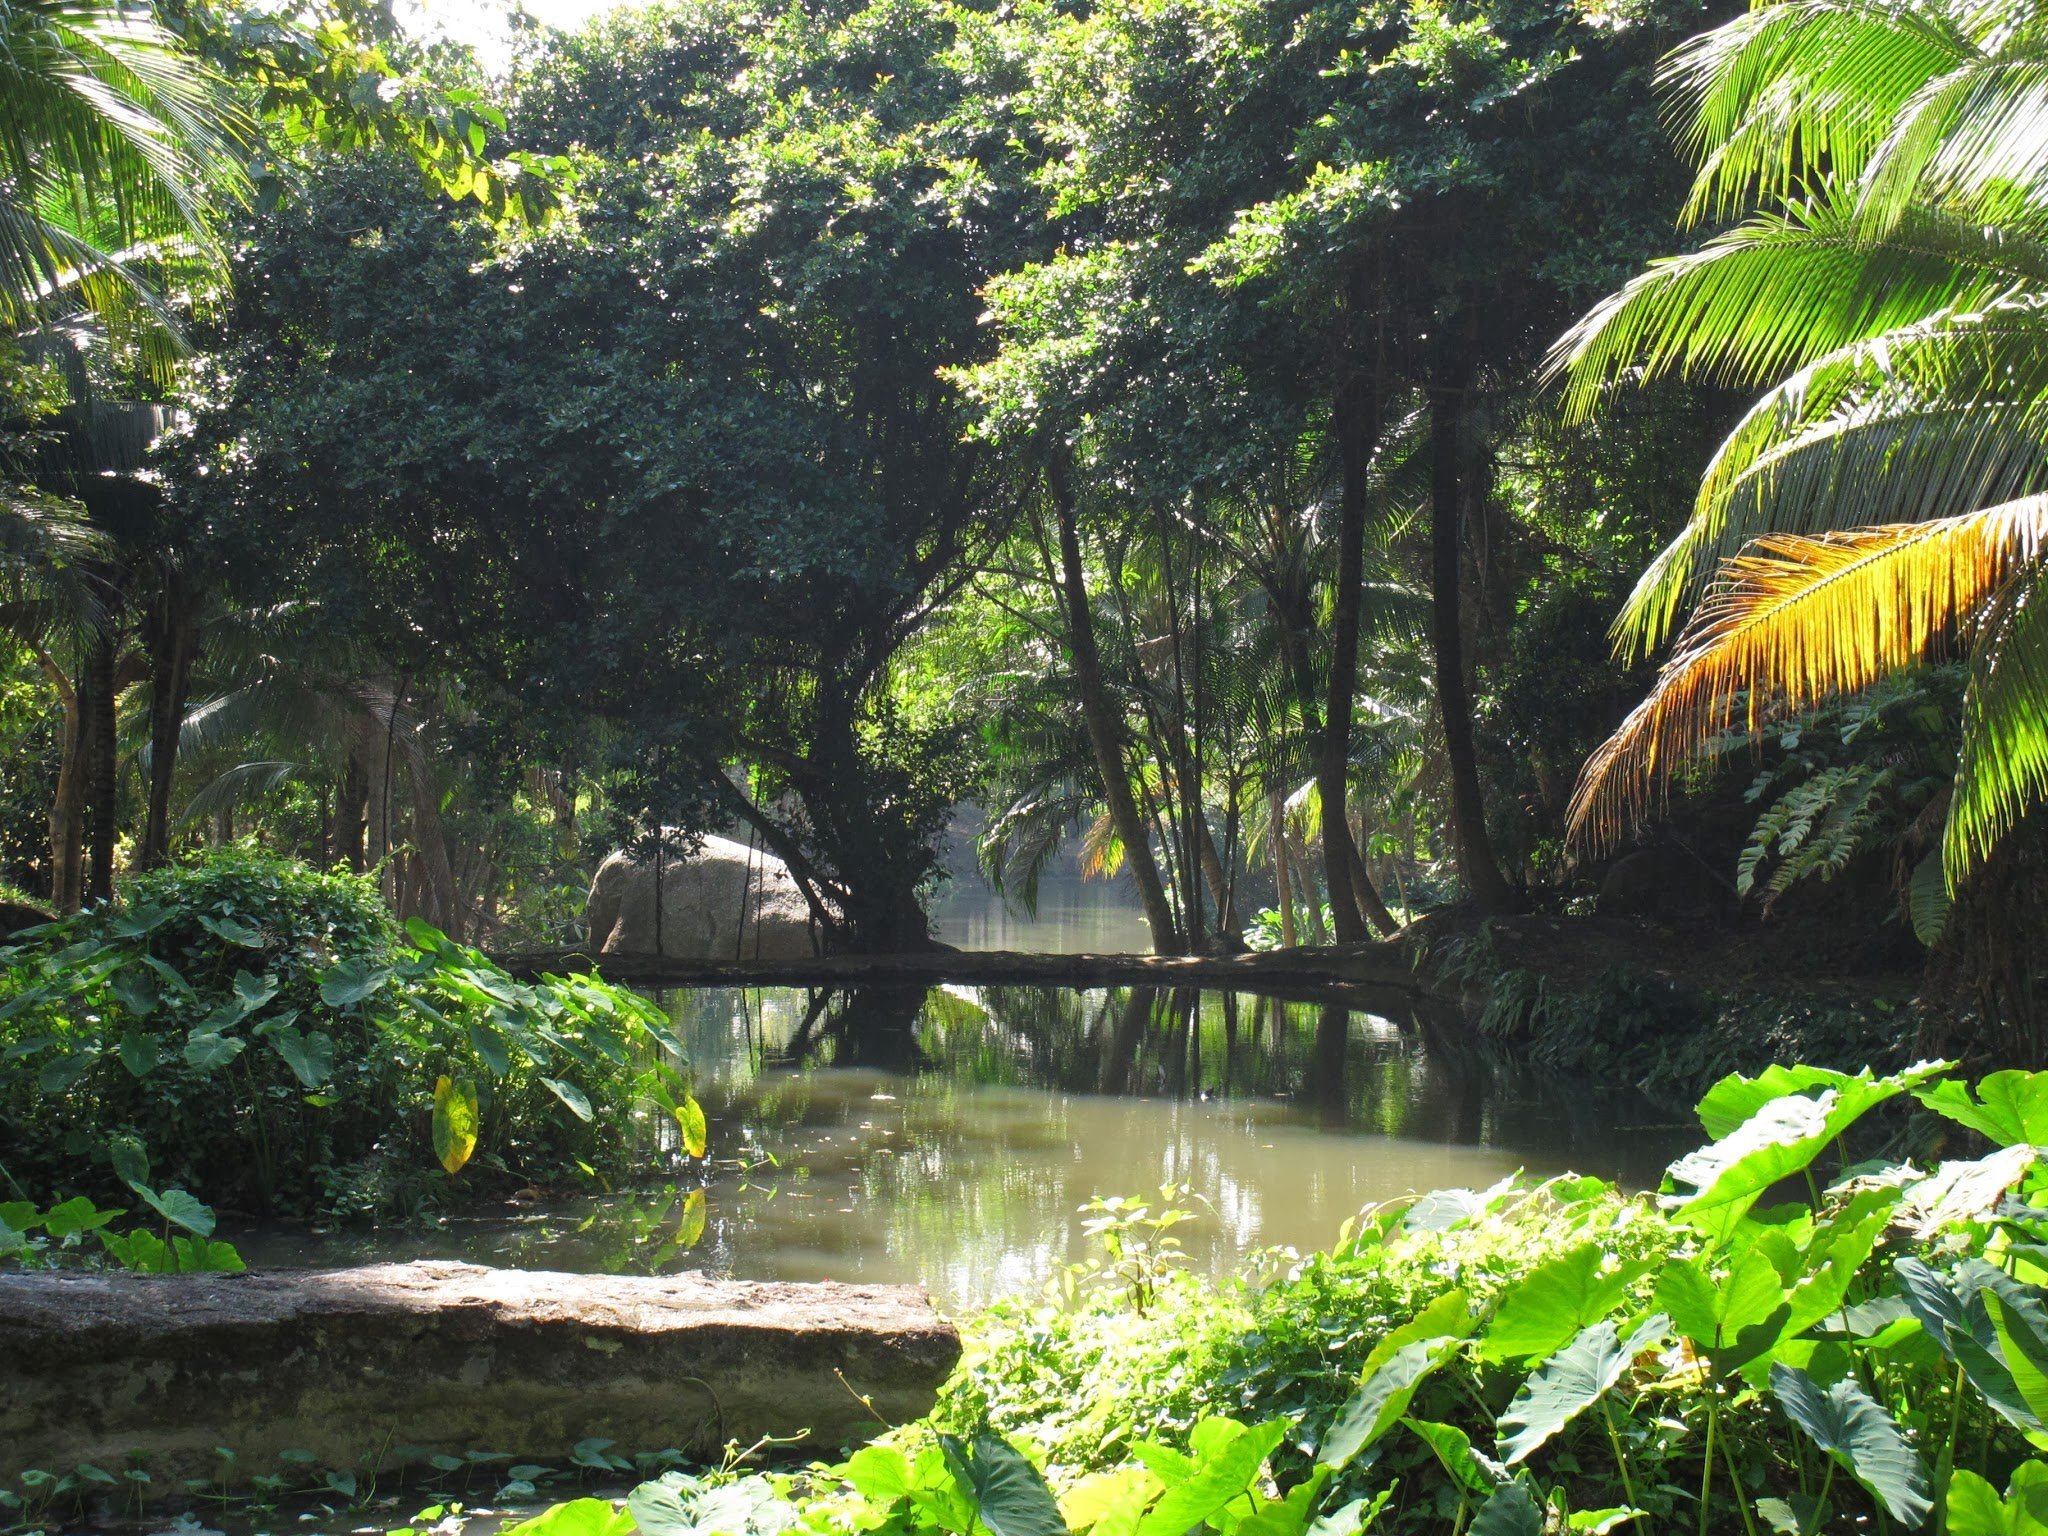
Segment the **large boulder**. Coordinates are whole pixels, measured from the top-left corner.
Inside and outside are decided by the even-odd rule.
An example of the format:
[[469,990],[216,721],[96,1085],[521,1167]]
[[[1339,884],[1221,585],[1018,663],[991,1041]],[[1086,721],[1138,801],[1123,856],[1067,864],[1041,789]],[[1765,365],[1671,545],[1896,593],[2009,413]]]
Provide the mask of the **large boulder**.
[[784,862],[770,853],[723,837],[705,836],[696,852],[663,857],[658,942],[653,856],[614,852],[598,869],[588,894],[585,913],[591,950],[611,954],[656,955],[672,959],[741,961],[814,957],[822,949],[809,906]]
[[0,1483],[13,1483],[26,1468],[142,1467],[159,1493],[177,1489],[184,1478],[239,1480],[308,1454],[324,1467],[371,1475],[427,1451],[492,1453],[515,1462],[560,1462],[586,1437],[614,1440],[622,1452],[675,1448],[701,1456],[775,1435],[825,1450],[927,1412],[959,1355],[959,1339],[919,1287],[725,1282],[693,1274],[641,1277],[524,1272],[426,1260],[345,1270],[163,1276],[30,1272],[0,1275]]

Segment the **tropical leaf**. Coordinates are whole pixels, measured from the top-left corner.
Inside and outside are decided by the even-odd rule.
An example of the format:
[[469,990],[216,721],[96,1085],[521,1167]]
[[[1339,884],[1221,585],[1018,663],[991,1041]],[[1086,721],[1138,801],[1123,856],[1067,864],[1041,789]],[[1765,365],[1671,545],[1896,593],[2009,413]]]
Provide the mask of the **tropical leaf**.
[[1775,1361],[1770,1368],[1770,1387],[1789,1417],[1875,1497],[1892,1517],[1912,1529],[1923,1523],[1931,1508],[1924,1469],[1904,1432],[1851,1376],[1823,1389],[1805,1372]]
[[1990,1483],[1969,1469],[1958,1469],[1952,1475],[1946,1502],[1946,1528],[1951,1536],[2048,1536],[2048,1465],[2036,1460],[2022,1463],[2012,1474],[2002,1500]]
[[1821,1151],[1870,1109],[1903,1091],[1897,1078],[1857,1079],[1810,1097],[1794,1094],[1768,1100],[1750,1119],[1721,1139],[1672,1163],[1659,1202],[1673,1211],[1677,1220],[1720,1243],[1733,1237],[1756,1200],[1772,1185],[1807,1168]]
[[1541,1536],[1544,1529],[1543,1509],[1525,1485],[1516,1481],[1500,1487],[1480,1509],[1470,1528],[1473,1536]]
[[1845,346],[1795,371],[1757,400],[1717,451],[1704,476],[1689,522],[1638,582],[1614,628],[1624,655],[1643,655],[1666,639],[1680,605],[1697,599],[1712,568],[1764,533],[1822,534],[1862,526],[1960,515],[2043,489],[2048,464],[2048,303],[2031,294],[1971,310],[1951,311]]
[[475,1151],[480,1125],[478,1098],[474,1086],[467,1082],[444,1075],[436,1080],[433,1098],[432,1132],[435,1154],[450,1177],[460,1172]]
[[1489,1361],[1511,1361],[1549,1355],[1591,1324],[1609,1315],[1623,1303],[1633,1282],[1650,1268],[1647,1263],[1626,1263],[1607,1269],[1607,1249],[1598,1241],[1589,1241],[1530,1270],[1503,1294],[1481,1340],[1480,1354]]
[[1526,1459],[1616,1385],[1634,1357],[1655,1342],[1668,1326],[1668,1318],[1655,1314],[1638,1325],[1624,1341],[1612,1320],[1603,1320],[1583,1330],[1568,1347],[1546,1360],[1523,1382],[1498,1422],[1501,1460],[1510,1467]]
[[995,1536],[1067,1536],[1067,1527],[1055,1498],[1037,1467],[1000,1437],[984,1431],[968,1445],[951,1436],[940,1437],[951,1458],[957,1456],[964,1469],[980,1521]]
[[1756,200],[1797,199],[1817,165],[1848,179],[1859,175],[1884,144],[1904,106],[1932,81],[1976,54],[1971,37],[1946,14],[1932,7],[1880,5],[1864,0],[1785,0],[1763,5],[1683,43],[1664,61],[1659,74],[1679,126],[1680,145],[1701,164],[1686,212],[1689,218],[1721,218]]
[[2048,794],[2048,616],[2048,598],[2037,566],[2025,580],[2014,582],[1992,605],[1973,656],[1970,684],[1965,697],[1961,751],[1943,849],[1944,865],[1952,884],[1983,859],[1995,843]]
[[1424,1381],[1456,1350],[1460,1341],[1455,1336],[1412,1341],[1391,1354],[1340,1409],[1318,1448],[1317,1465],[1341,1472],[1361,1455],[1373,1450],[1384,1434],[1402,1419]]
[[1631,371],[1646,379],[1672,374],[1724,384],[1765,384],[1860,341],[1925,321],[1940,311],[1981,309],[2024,289],[2048,284],[2048,252],[2014,233],[1923,207],[1904,219],[1879,218],[1861,209],[1855,188],[1830,182],[1811,201],[1755,215],[1692,253],[1657,261],[1578,322],[1553,348],[1547,369],[1566,380],[1565,409],[1575,420],[1589,415],[1606,383]]
[[2048,1146],[2048,1073],[2007,1070],[1991,1073],[1976,1084],[1974,1095],[1969,1084],[1953,1079],[1914,1089],[1914,1096],[1927,1107],[1974,1130],[2003,1148],[2025,1143]]
[[2048,526],[2048,496],[2032,496],[1957,518],[1836,533],[1819,538],[1772,535],[1731,561],[1694,616],[1648,697],[1587,763],[1571,806],[1572,834],[1593,846],[1610,846],[1677,765],[1704,756],[1732,730],[1759,731],[1774,710],[1801,710],[1831,695],[1853,691],[1948,648],[2005,579],[2037,558]]

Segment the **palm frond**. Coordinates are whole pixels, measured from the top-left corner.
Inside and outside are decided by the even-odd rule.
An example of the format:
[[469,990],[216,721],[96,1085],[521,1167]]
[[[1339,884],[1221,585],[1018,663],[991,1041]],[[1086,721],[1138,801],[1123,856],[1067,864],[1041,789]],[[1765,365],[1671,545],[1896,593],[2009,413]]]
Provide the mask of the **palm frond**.
[[1939,311],[1985,308],[2015,294],[2048,287],[2048,247],[2013,232],[1926,208],[1881,224],[1857,210],[1853,190],[1832,186],[1813,202],[1753,217],[1693,252],[1656,262],[1582,318],[1553,347],[1546,373],[1564,379],[1567,416],[1584,420],[1606,385],[1634,370],[1646,379],[1671,374],[1729,385],[1767,383],[1858,342],[1925,321]]
[[2048,60],[2037,53],[2032,57],[1973,59],[1927,83],[1903,109],[1861,181],[1864,208],[1881,216],[1919,204],[1942,204],[1985,220],[2041,233],[2048,218]]
[[1965,702],[1961,752],[1943,847],[1943,865],[1951,885],[1959,881],[2027,811],[2048,797],[2048,597],[2036,568],[2001,594],[1981,628]]
[[181,828],[235,808],[249,800],[274,791],[287,782],[303,766],[295,762],[278,760],[258,760],[238,764],[217,776],[195,794],[184,810],[178,824]]
[[1682,147],[1701,166],[1685,212],[1689,220],[1726,218],[1757,201],[1797,200],[1806,194],[1816,166],[1844,179],[1855,178],[1884,144],[1901,110],[1927,83],[1978,56],[1977,43],[1944,7],[1867,0],[1776,0],[1687,41],[1667,57],[1660,74]]
[[1584,846],[1610,848],[1678,764],[1705,756],[1729,730],[1758,731],[1774,711],[1802,709],[1832,694],[1851,692],[1939,651],[1976,618],[2000,583],[2037,557],[2048,528],[2048,497],[2037,494],[1964,516],[1916,524],[1881,526],[1815,537],[1770,535],[1724,565],[1649,695],[1587,762],[1570,810],[1570,835]]
[[2048,299],[2032,296],[1973,312],[1947,314],[1840,350],[1799,371],[1763,396],[1725,440],[1704,476],[1691,521],[1641,576],[1614,628],[1620,651],[1632,660],[1667,639],[1681,605],[1697,597],[1713,566],[1767,531],[1815,534],[1852,527],[1954,516],[2042,489],[2048,474]]
[[160,321],[166,312],[137,269],[167,241],[190,243],[217,267],[219,212],[247,189],[239,151],[249,135],[224,83],[144,8],[107,0],[0,0],[0,324],[19,329],[47,311],[52,301],[77,296],[106,318],[123,321],[140,312]]

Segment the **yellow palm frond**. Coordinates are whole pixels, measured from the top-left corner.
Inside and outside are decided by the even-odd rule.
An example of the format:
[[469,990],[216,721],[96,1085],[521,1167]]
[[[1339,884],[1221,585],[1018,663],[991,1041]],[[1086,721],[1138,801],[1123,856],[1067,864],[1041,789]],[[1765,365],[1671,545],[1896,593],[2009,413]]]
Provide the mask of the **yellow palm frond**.
[[1105,812],[1096,816],[1084,833],[1079,860],[1079,871],[1083,879],[1112,879],[1122,869],[1125,853],[1124,846],[1116,831],[1112,817]]
[[1959,517],[1858,529],[1815,537],[1777,535],[1761,538],[1724,563],[1651,692],[1587,762],[1571,807],[1571,837],[1592,850],[1612,846],[1677,765],[1706,753],[1717,738],[1738,727],[1754,735],[1772,714],[1803,709],[1828,696],[1852,691],[1945,649],[1978,618],[2003,581],[2037,557],[2048,534],[2048,496],[2033,495]]

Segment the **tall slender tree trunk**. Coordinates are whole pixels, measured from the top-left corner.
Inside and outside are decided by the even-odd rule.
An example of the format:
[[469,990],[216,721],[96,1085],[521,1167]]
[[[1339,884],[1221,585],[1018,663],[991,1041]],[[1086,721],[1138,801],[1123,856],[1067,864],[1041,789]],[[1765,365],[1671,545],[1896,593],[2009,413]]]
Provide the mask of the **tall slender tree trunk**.
[[48,817],[51,879],[50,902],[60,912],[74,912],[81,906],[83,894],[82,859],[85,796],[84,717],[77,689],[68,673],[49,653],[38,646],[33,648],[34,657],[59,698],[61,709],[59,771]]
[[359,748],[350,748],[338,789],[334,816],[335,826],[332,857],[336,863],[344,863],[353,872],[360,874],[366,866],[367,800],[367,780]]
[[1209,888],[1218,916],[1217,937],[1227,944],[1236,943],[1238,938],[1238,921],[1234,904],[1234,898],[1214,836],[1205,816],[1197,808],[1195,826],[1198,855],[1204,879]]
[[1059,535],[1062,597],[1067,612],[1069,645],[1084,722],[1102,782],[1105,801],[1140,896],[1156,952],[1177,953],[1180,943],[1146,825],[1138,809],[1123,760],[1121,734],[1109,708],[1086,590],[1075,511],[1063,477],[1055,470],[1048,475]]
[[96,903],[112,900],[118,778],[118,746],[115,715],[115,635],[111,627],[96,630],[89,639],[81,693],[84,710],[84,741],[87,770],[87,865],[85,899]]
[[1295,948],[1298,941],[1288,858],[1285,843],[1284,803],[1278,791],[1269,789],[1267,794],[1269,823],[1268,842],[1276,887],[1276,900],[1281,919],[1283,948]]
[[1468,394],[1473,372],[1470,362],[1460,362],[1441,369],[1429,390],[1432,470],[1432,633],[1435,657],[1435,684],[1442,718],[1451,789],[1451,825],[1460,873],[1476,907],[1487,915],[1509,911],[1516,905],[1514,895],[1497,866],[1487,834],[1463,651],[1461,590],[1464,428]]
[[180,737],[196,647],[188,596],[176,569],[164,570],[144,637],[148,648],[150,765],[144,833],[138,853],[139,868],[159,867],[168,857],[170,803]]
[[1356,380],[1341,389],[1335,411],[1342,475],[1338,536],[1338,574],[1332,613],[1332,653],[1317,774],[1325,871],[1336,941],[1351,944],[1368,938],[1367,920],[1391,935],[1395,925],[1370,883],[1349,833],[1346,810],[1349,757],[1358,653],[1364,541],[1372,450],[1379,434],[1380,399],[1372,388]]

